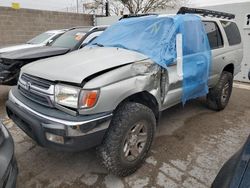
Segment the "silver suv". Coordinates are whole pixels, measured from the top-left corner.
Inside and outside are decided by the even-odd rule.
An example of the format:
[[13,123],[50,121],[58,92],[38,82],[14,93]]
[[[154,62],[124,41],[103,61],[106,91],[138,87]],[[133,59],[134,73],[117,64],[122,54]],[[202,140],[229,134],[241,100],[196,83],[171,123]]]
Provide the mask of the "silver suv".
[[[161,67],[145,55],[128,49],[110,47],[106,47],[96,44],[101,47],[87,47],[81,50],[62,56],[35,62],[22,68],[18,85],[10,91],[7,103],[7,112],[10,118],[24,131],[40,145],[57,150],[78,151],[98,146],[97,150],[103,165],[112,173],[119,176],[126,176],[136,171],[144,161],[153,140],[156,127],[162,111],[182,101],[182,82],[179,78],[177,73],[180,66],[177,61],[166,68]],[[243,56],[243,49],[240,35],[237,25],[232,21],[233,15],[194,9],[186,9],[191,13],[201,14],[201,18],[206,30],[212,53],[212,63],[209,80],[209,92],[207,96],[207,103],[210,108],[218,111],[224,109],[228,103],[232,90],[233,77],[240,71],[240,67]]]

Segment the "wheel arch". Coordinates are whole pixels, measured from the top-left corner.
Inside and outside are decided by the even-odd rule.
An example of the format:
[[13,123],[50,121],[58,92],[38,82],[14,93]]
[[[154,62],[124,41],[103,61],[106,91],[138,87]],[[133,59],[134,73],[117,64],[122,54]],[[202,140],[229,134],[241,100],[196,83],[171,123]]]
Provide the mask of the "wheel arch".
[[223,70],[224,71],[226,71],[232,73],[234,76],[234,70],[235,68],[233,63],[229,63],[231,64],[226,65]]
[[123,104],[127,102],[134,102],[142,104],[146,106],[152,110],[156,118],[157,122],[159,121],[160,117],[159,105],[156,98],[152,94],[147,91],[142,91],[129,96],[122,101],[120,103],[117,107],[116,109],[117,109]]

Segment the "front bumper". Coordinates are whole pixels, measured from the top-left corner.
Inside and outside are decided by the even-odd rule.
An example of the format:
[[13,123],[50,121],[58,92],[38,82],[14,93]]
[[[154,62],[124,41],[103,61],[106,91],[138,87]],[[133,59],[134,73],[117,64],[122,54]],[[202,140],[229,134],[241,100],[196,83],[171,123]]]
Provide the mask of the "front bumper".
[[17,165],[16,161],[14,157],[14,145],[13,140],[6,128],[1,124],[0,125],[0,129],[1,129],[3,133],[4,141],[0,147],[0,187],[7,188],[15,188],[16,186],[16,182],[18,171]]
[[9,99],[6,104],[6,108],[8,116],[29,136],[36,141],[39,145],[53,149],[57,150],[66,151],[80,151],[88,149],[96,146],[102,143],[103,138],[109,126],[112,117],[112,113],[106,113],[94,115],[81,116],[79,120],[73,120],[75,121],[60,118],[50,115],[38,112],[26,105],[20,100],[10,91],[9,95]]

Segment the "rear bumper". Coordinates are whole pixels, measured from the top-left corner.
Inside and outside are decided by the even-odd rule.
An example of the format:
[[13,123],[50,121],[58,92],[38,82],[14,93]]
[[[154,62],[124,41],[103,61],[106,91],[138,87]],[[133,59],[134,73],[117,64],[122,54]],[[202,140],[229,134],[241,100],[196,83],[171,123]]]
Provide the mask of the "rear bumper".
[[41,146],[57,150],[64,151],[80,151],[88,149],[99,145],[102,141],[107,129],[108,129],[112,115],[113,114],[109,113],[91,116],[87,116],[85,121],[81,115],[81,121],[75,121],[55,118],[48,115],[39,113],[24,104],[13,95],[10,90],[9,99],[6,104],[6,109],[9,117],[29,136],[37,142]]
[[1,128],[4,136],[4,141],[2,145],[0,147],[0,187],[9,188],[15,188],[16,186],[16,182],[18,171],[17,165],[16,161],[14,157],[14,145],[13,140],[6,128],[1,124],[0,127]]

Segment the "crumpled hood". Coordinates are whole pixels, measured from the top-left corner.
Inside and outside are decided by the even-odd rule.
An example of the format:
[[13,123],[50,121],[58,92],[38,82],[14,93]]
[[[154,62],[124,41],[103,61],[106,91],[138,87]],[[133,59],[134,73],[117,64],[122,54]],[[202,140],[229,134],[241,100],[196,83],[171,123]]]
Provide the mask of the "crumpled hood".
[[84,79],[92,75],[101,71],[116,67],[137,61],[148,59],[148,57],[142,54],[132,51],[118,48],[108,47],[87,47],[82,49],[66,55],[51,58],[44,60],[37,61],[31,64],[26,65],[22,68],[22,72],[35,76],[49,80],[54,81],[61,81],[74,83],[81,84]]
[[2,54],[1,57],[5,59],[25,60],[33,59],[37,59],[49,57],[58,55],[62,55],[68,52],[71,49],[65,48],[63,48],[46,46],[44,47],[38,47],[26,49],[19,50],[7,53]]
[[36,47],[43,46],[41,45],[27,44],[19,44],[21,45],[17,45],[13,46],[14,45],[6,47],[0,49],[0,54],[3,53],[11,52],[14,51],[18,50],[31,48]]

